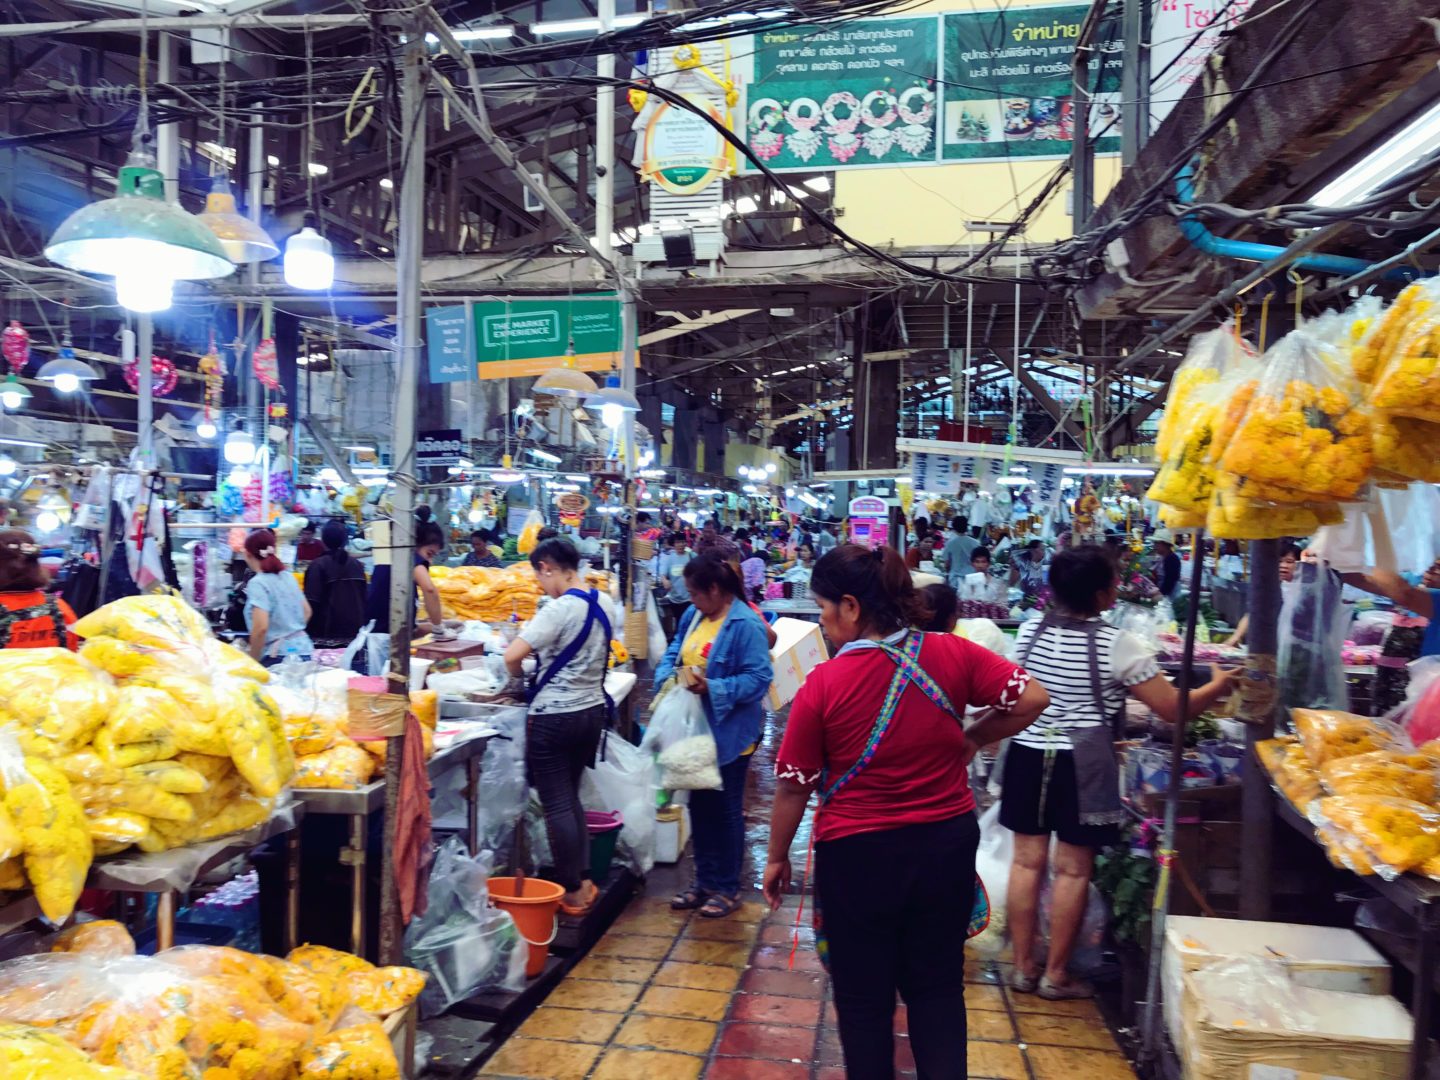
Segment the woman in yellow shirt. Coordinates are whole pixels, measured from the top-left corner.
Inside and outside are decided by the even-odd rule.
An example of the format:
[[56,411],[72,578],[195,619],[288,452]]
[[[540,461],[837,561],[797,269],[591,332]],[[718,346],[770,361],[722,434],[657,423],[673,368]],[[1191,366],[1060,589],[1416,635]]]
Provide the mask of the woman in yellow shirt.
[[738,910],[744,841],[743,801],[746,775],[763,719],[763,699],[773,677],[765,622],[744,600],[742,583],[733,566],[715,552],[698,556],[685,566],[684,576],[693,606],[683,616],[677,633],[654,675],[657,689],[682,667],[688,669],[686,690],[701,696],[715,742],[723,787],[721,791],[692,791],[690,800],[695,868],[694,884],[671,901],[676,910],[700,909],[702,917],[721,918]]

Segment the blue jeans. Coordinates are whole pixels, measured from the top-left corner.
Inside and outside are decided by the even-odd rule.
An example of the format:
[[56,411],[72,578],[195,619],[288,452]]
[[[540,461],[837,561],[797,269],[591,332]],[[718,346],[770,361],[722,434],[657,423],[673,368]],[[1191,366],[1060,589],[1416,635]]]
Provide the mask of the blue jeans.
[[691,792],[689,805],[693,835],[693,854],[696,871],[696,885],[702,890],[733,898],[739,893],[741,864],[744,851],[744,831],[743,804],[747,774],[753,754],[748,754],[720,767],[723,789]]

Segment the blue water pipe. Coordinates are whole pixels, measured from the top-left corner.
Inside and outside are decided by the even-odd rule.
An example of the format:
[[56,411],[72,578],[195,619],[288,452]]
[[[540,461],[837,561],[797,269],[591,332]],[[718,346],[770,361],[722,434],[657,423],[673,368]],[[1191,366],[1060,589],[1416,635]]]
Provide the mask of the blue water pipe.
[[[1286,249],[1280,246],[1218,237],[1194,215],[1185,215],[1178,219],[1179,229],[1193,247],[1209,255],[1264,264],[1282,254]],[[1324,273],[1350,276],[1368,271],[1373,264],[1356,258],[1320,253],[1310,253],[1299,256],[1293,263],[1295,267]],[[1176,176],[1176,190],[1181,203],[1187,205],[1195,203],[1194,168],[1187,163]],[[1394,267],[1384,273],[1383,280],[1409,281],[1423,275],[1412,267]]]

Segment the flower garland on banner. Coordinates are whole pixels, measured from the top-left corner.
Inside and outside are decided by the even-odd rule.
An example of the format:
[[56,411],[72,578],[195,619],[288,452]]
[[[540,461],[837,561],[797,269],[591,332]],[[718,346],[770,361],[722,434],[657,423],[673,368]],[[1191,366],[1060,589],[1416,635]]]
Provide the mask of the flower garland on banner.
[[28,362],[30,355],[30,337],[28,333],[18,321],[12,319],[0,335],[0,350],[9,366],[12,374],[18,375]]
[[[153,397],[163,397],[169,395],[175,388],[178,382],[178,372],[174,363],[168,358],[155,355],[150,359],[152,376],[151,392]],[[140,385],[139,357],[126,362],[122,370],[124,380],[133,392],[138,392]]]
[[[905,152],[918,157],[929,145],[932,135],[930,123],[934,115],[935,93],[923,87],[913,86],[899,94],[896,104],[898,116],[904,125],[896,134],[897,141]],[[920,103],[918,108],[912,108],[910,103],[917,97]]]
[[812,98],[800,97],[791,101],[785,109],[785,118],[794,130],[789,137],[789,145],[792,153],[802,161],[808,162],[818,150],[822,142],[821,133],[814,130],[823,118],[820,104]]
[[751,134],[750,146],[756,155],[767,161],[779,155],[784,146],[785,138],[784,134],[774,130],[784,119],[784,113],[778,101],[773,98],[763,98],[751,104],[749,111],[748,128]]
[[[896,134],[889,129],[898,117],[896,98],[888,89],[875,89],[866,94],[861,102],[860,119],[867,129],[861,137],[862,145],[871,156],[878,159],[888,152],[895,143]],[[877,105],[881,106],[879,112],[874,111]]]
[[[827,145],[837,161],[848,162],[860,148],[860,141],[854,134],[860,123],[861,117],[860,100],[850,91],[837,91],[826,98],[821,110],[826,122],[823,130],[828,134]],[[837,115],[837,109],[843,105],[847,111],[844,116]]]
[[256,346],[252,354],[252,365],[255,376],[265,387],[273,392],[280,391],[281,387],[278,375],[277,351],[273,337],[273,306],[269,299],[262,302],[262,339]]

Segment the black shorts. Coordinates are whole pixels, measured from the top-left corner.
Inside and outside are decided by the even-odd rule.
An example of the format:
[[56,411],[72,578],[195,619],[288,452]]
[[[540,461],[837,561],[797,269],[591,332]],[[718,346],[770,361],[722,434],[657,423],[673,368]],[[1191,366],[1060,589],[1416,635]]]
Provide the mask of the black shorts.
[[1079,822],[1078,793],[1073,751],[1055,750],[1047,784],[1045,780],[1046,752],[1011,742],[1006,750],[1002,781],[1000,823],[1020,835],[1047,835],[1053,833],[1063,843],[1096,849],[1112,845],[1118,840],[1119,830],[1116,825],[1084,825]]

